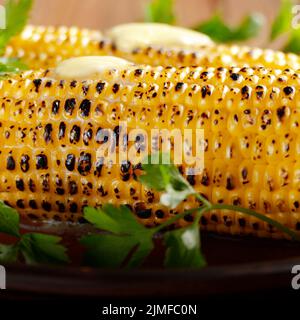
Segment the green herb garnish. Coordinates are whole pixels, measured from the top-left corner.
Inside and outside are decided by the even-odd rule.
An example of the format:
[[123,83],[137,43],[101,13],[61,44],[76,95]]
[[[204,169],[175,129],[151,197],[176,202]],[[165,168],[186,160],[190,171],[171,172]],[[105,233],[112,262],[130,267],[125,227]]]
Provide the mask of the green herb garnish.
[[253,13],[245,17],[239,26],[235,27],[232,27],[225,23],[220,14],[218,13],[209,20],[204,22],[193,28],[197,31],[201,32],[211,37],[214,41],[226,43],[226,42],[243,41],[257,36],[264,22],[264,19],[262,15],[257,13]]
[[[1,30],[0,31],[0,54],[3,55],[5,51],[5,48],[11,38],[21,32],[26,25],[29,18],[30,11],[32,7],[33,0],[8,0],[5,2],[6,18],[6,28]],[[18,59],[12,58],[8,58],[0,57],[0,78],[4,77],[9,74],[14,73],[18,73],[23,70],[27,70],[27,66]]]
[[[234,27],[224,21],[220,10],[216,10],[218,11],[208,20],[191,27],[191,29],[201,32],[209,36],[216,42],[224,43],[241,42],[256,37],[259,33],[264,23],[264,16],[259,13],[251,13],[242,19],[240,25]],[[300,53],[300,33],[299,28],[293,28],[292,24],[294,0],[281,0],[281,4],[278,15],[273,22],[270,34],[270,40],[273,41],[281,35],[286,33],[288,39],[282,49],[287,52]],[[149,2],[146,8],[144,21],[150,22],[159,22],[173,24],[177,21],[174,11],[174,2],[170,0],[154,0]]]
[[[218,209],[232,210],[253,216],[271,225],[284,233],[288,234],[293,240],[300,240],[298,235],[293,231],[274,220],[249,209],[231,205],[217,204],[212,204],[201,195],[197,193],[178,171],[177,167],[172,164],[162,164],[163,155],[159,155],[160,164],[143,164],[144,175],[139,178],[142,183],[151,188],[161,192],[161,196],[160,200],[163,205],[167,205],[174,208],[188,196],[193,196],[198,199],[200,206],[176,215],[157,227],[149,229],[136,222],[134,215],[125,205],[118,208],[111,205],[105,205],[102,209],[85,208],[84,217],[97,228],[107,233],[103,234],[93,234],[82,237],[81,242],[87,249],[86,254],[86,262],[94,266],[101,267],[118,267],[122,266],[131,267],[135,267],[142,264],[153,248],[153,239],[161,231],[174,224],[179,220],[190,214],[194,214],[194,221],[190,226],[172,231],[166,231],[162,234],[166,248],[166,253],[164,265],[167,267],[177,267],[194,268],[202,267],[206,265],[205,259],[201,252],[199,222],[203,213],[213,210]],[[149,159],[144,163],[148,163]]]
[[5,2],[6,16],[6,28],[0,31],[0,49],[3,53],[5,47],[8,43],[11,38],[21,32],[26,25],[29,18],[29,15],[33,4],[33,0],[8,0]]
[[[245,17],[239,26],[233,27],[226,23],[225,22],[219,12],[212,17],[212,18],[207,21],[201,23],[191,28],[208,35],[214,40],[218,42],[225,42],[242,41],[256,36],[259,32],[264,22],[264,19],[262,15],[258,13],[253,13]],[[145,22],[155,22],[173,24],[176,22],[176,16],[174,12],[174,1],[170,0],[154,0],[147,3],[145,14]]]
[[17,73],[23,70],[26,70],[27,68],[28,67],[19,60],[20,59],[10,58],[0,58],[0,76],[11,73]]
[[174,24],[175,22],[174,5],[174,1],[172,0],[155,0],[150,2],[146,5],[145,12],[145,21],[148,22],[165,23],[170,24]]
[[273,23],[271,32],[270,39],[273,40],[284,34],[287,36],[287,41],[283,48],[284,51],[287,52],[300,53],[300,28],[292,28],[293,10],[293,4],[294,4],[292,0],[282,0],[280,9],[278,14],[276,18]]
[[29,264],[59,264],[68,262],[69,260],[66,254],[66,249],[61,243],[61,237],[39,233],[28,233],[21,235],[20,232],[20,218],[18,212],[14,209],[0,202],[0,233],[6,234],[14,237],[17,239],[15,243],[10,245],[0,244],[0,263],[7,263],[16,262],[23,259]]
[[136,221],[135,217],[129,209],[125,206],[117,208],[109,204],[100,209],[96,209],[89,207],[85,208],[84,213],[84,218],[100,230],[109,232],[109,234],[99,234],[87,235],[81,238],[81,243],[87,248],[86,255],[86,260],[90,265],[105,267],[115,267],[124,265],[125,260],[127,260],[125,265],[129,267],[135,267],[141,264],[146,256],[152,251],[153,247],[152,239],[155,232],[155,229],[148,229]]
[[280,35],[284,33],[289,31],[291,27],[291,22],[293,17],[292,13],[292,9],[293,3],[291,0],[282,0],[281,2],[281,6],[279,10],[279,12],[272,25],[270,39],[273,40],[277,38]]

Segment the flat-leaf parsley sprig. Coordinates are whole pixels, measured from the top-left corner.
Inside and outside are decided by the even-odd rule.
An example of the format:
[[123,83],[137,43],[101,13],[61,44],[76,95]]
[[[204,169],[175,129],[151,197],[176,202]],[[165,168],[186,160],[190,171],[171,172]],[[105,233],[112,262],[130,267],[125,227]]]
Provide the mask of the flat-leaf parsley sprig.
[[161,154],[159,164],[143,164],[142,168],[144,172],[139,178],[140,182],[148,187],[161,192],[160,202],[164,205],[174,208],[185,199],[190,196],[196,197],[201,205],[174,216],[160,225],[150,229],[143,226],[136,221],[134,216],[128,207],[124,206],[117,208],[110,204],[98,209],[87,207],[84,211],[85,219],[101,230],[108,233],[86,235],[80,241],[86,248],[86,262],[96,267],[136,267],[142,264],[153,248],[153,239],[156,235],[187,215],[194,214],[194,220],[192,224],[186,227],[170,231],[166,231],[162,234],[166,250],[164,265],[168,267],[177,267],[192,268],[205,266],[206,262],[201,252],[201,248],[199,224],[202,215],[206,212],[217,209],[232,210],[253,216],[269,224],[288,235],[295,240],[300,240],[297,234],[277,221],[249,209],[232,205],[218,204],[213,204],[195,190],[181,174],[175,164],[162,164],[162,156]]
[[[22,31],[27,24],[33,3],[33,0],[6,0],[5,3],[6,21],[6,25],[5,29],[0,30],[0,56],[3,56],[5,52],[5,48],[11,39]],[[22,71],[27,69],[26,65],[18,59],[14,58],[10,58],[0,57],[0,79],[9,74],[14,73],[18,73]]]
[[28,264],[32,265],[39,264],[63,264],[69,262],[69,259],[66,253],[67,249],[61,244],[61,237],[39,233],[28,233],[21,235],[20,230],[20,217],[17,211],[1,202],[0,203],[0,233],[8,235],[16,239],[13,244],[0,244],[0,263],[10,263],[24,261]]

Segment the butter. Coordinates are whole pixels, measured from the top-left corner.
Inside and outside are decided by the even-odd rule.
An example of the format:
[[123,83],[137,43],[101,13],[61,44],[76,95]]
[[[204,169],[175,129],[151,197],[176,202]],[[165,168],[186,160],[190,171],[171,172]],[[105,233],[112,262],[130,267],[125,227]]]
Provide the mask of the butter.
[[157,23],[131,23],[129,24],[125,24],[114,27],[106,32],[106,34],[116,45],[119,50],[129,52],[137,48],[150,46],[171,47],[175,47],[185,49],[196,49],[203,45],[212,45],[213,41],[207,36],[201,33],[188,29]]
[[130,65],[133,65],[129,61],[119,58],[111,56],[83,56],[69,59],[63,61],[58,64],[54,71],[55,75],[59,78],[68,79],[88,79],[98,75],[108,70],[125,68]]

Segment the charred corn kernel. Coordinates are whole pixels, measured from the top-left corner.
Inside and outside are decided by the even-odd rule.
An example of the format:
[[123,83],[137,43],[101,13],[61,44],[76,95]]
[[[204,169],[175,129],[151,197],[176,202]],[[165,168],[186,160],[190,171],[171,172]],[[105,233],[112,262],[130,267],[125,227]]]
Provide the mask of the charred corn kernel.
[[[62,60],[73,57],[91,55],[114,55],[138,63],[156,66],[160,65],[165,66],[200,66],[223,67],[263,66],[269,68],[284,69],[289,68],[300,69],[300,59],[298,55],[263,49],[234,45],[212,44],[206,36],[199,34],[196,41],[192,40],[194,44],[192,49],[186,49],[186,43],[190,44],[190,40],[186,42],[189,37],[183,36],[181,32],[176,32],[178,45],[175,49],[176,36],[169,37],[173,42],[161,41],[160,36],[155,37],[155,33],[147,37],[144,31],[143,43],[138,42],[136,47],[130,50],[124,47],[124,42],[120,43],[118,30],[124,30],[124,26],[114,28],[109,32],[107,37],[103,37],[100,32],[83,29],[60,27],[44,27],[28,26],[20,35],[12,39],[6,50],[5,55],[9,57],[19,57],[32,69],[46,68],[53,67]],[[243,76],[234,73],[230,76],[237,81],[243,81]],[[266,75],[265,79],[260,80],[262,86],[267,81],[270,75]],[[264,94],[260,87],[255,90],[259,96]],[[139,23],[136,27],[136,33],[141,34]],[[222,77],[221,68],[219,77]],[[125,35],[121,40],[127,39]],[[141,39],[139,36],[134,38]]]
[[[122,68],[102,69],[97,78],[86,80],[58,78],[55,70],[25,72],[0,82],[0,131],[1,143],[0,162],[3,166],[0,175],[0,198],[19,210],[22,215],[31,219],[52,219],[62,221],[81,221],[83,208],[88,205],[99,206],[105,203],[126,204],[134,211],[141,222],[150,226],[161,223],[173,215],[200,204],[192,197],[174,209],[169,209],[159,204],[159,194],[141,185],[136,179],[142,173],[140,162],[135,163],[125,160],[117,164],[106,164],[96,150],[107,143],[106,137],[111,129],[115,137],[121,137],[125,130],[120,123],[126,123],[128,129],[144,129],[149,135],[151,129],[186,128],[204,128],[205,141],[204,168],[199,175],[193,175],[186,164],[178,167],[195,189],[214,203],[234,204],[255,210],[280,221],[292,229],[300,230],[300,163],[299,158],[300,144],[299,134],[294,125],[294,115],[299,108],[300,76],[291,70],[269,70],[262,68],[223,68],[185,67],[179,68],[129,65]],[[253,234],[258,236],[283,237],[274,228],[254,218],[226,210],[216,210],[203,216],[201,223],[203,229],[234,234]],[[118,156],[126,146],[133,147],[139,154],[144,151],[147,138],[139,134],[132,142],[127,135],[112,147]],[[179,224],[184,225],[193,220],[193,216],[188,216]]]

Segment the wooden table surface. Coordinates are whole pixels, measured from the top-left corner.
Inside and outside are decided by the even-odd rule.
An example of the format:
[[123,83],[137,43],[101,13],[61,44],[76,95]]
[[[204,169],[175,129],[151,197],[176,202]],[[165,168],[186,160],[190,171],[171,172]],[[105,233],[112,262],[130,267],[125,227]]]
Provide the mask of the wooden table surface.
[[[69,0],[35,0],[35,4],[33,9],[31,22],[35,24],[52,25],[65,25],[69,26],[74,25],[97,29],[104,29],[117,24],[142,20],[144,8],[148,0]],[[174,0],[176,3],[176,12],[179,18],[179,23],[185,26],[193,25],[202,20],[209,18],[219,7],[223,12],[227,22],[238,23],[245,14],[254,11],[262,12],[267,18],[266,24],[258,38],[249,42],[252,44],[263,46],[266,42],[271,22],[277,12],[280,0]],[[1,4],[5,0],[0,0]]]

